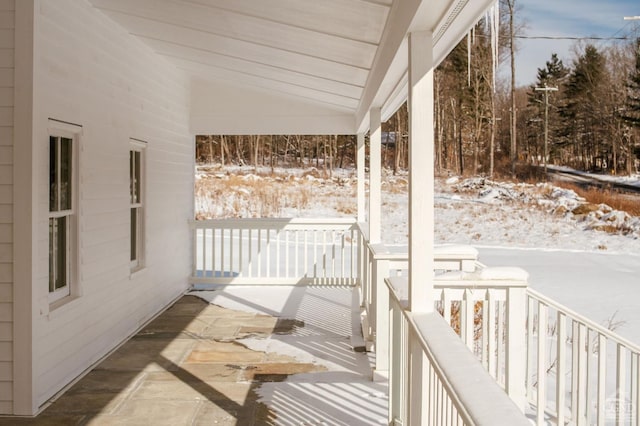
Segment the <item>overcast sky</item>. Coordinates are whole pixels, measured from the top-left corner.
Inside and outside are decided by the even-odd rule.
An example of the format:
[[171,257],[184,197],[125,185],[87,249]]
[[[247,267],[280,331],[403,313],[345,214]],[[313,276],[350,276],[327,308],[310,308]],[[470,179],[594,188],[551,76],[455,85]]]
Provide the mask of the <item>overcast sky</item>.
[[[623,16],[640,16],[640,0],[516,0],[519,16],[526,26],[524,33],[527,36],[587,37],[591,36],[604,37],[621,36],[635,28],[640,37],[640,21],[624,21]],[[536,78],[537,68],[543,68],[553,52],[557,53],[566,65],[571,65],[573,57],[571,47],[577,42],[572,40],[525,40],[518,40],[519,50],[516,57],[516,77],[518,84],[529,84],[534,82]],[[599,48],[612,41],[591,41]],[[502,67],[509,67],[506,62]]]

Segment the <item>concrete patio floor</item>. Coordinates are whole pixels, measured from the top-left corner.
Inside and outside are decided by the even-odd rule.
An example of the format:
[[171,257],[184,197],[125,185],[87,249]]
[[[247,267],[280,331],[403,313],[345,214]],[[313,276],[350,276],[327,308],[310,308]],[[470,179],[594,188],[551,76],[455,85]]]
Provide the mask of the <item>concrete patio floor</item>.
[[365,353],[353,351],[351,335],[355,320],[351,288],[270,286],[266,287],[228,287],[213,291],[193,292],[184,296],[108,357],[34,418],[0,418],[0,425],[318,425],[369,425],[386,423],[387,385],[370,382],[370,361]]

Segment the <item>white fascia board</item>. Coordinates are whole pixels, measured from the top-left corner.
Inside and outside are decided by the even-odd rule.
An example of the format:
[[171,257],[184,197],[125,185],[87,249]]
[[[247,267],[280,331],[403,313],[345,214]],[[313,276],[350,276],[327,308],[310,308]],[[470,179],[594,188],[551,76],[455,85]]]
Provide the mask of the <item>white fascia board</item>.
[[[434,29],[434,62],[436,66],[442,62],[445,58],[455,47],[484,14],[495,2],[495,0],[457,0]],[[449,16],[456,13],[456,5],[466,3],[457,13],[455,16]],[[448,19],[451,22],[447,23]]]
[[[494,0],[455,0],[449,1],[445,12],[438,18],[434,18],[434,1],[394,2],[374,65],[366,85],[363,97],[356,114],[356,124],[359,131],[366,131],[368,124],[367,114],[371,107],[381,106],[383,120],[387,120],[407,100],[407,76],[406,72],[407,62],[406,35],[409,31],[433,30],[434,37],[434,66],[440,64],[449,53],[462,39],[494,2]],[[405,21],[411,13],[411,22]],[[404,68],[404,72],[398,72],[399,68]]]
[[380,89],[393,62],[401,49],[402,43],[422,1],[420,0],[407,0],[405,1],[394,1],[393,5],[389,13],[378,50],[377,50],[373,65],[368,77],[361,100],[355,115],[356,121],[356,127],[360,130],[367,125],[365,118],[372,107],[382,107],[381,104],[376,105],[376,100],[379,96]]

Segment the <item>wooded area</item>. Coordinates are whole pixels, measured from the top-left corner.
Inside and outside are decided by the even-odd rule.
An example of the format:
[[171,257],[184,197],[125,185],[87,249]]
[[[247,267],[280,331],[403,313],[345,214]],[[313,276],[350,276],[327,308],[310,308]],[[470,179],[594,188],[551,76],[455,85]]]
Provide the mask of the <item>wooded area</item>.
[[[517,165],[540,165],[545,163],[569,166],[583,170],[622,174],[636,173],[640,156],[640,35],[631,33],[601,48],[581,40],[574,45],[575,55],[571,64],[564,64],[555,53],[538,69],[536,82],[528,87],[515,87],[514,73],[507,73],[510,80],[495,78],[489,22],[482,20],[436,70],[434,77],[435,87],[435,130],[436,170],[440,173],[448,171],[460,174],[515,175]],[[307,136],[303,135],[256,135],[236,136],[208,135],[196,137],[196,158],[198,162],[278,167],[287,166],[305,167],[313,166],[330,174],[335,167],[349,167],[355,165],[356,135]],[[395,170],[406,168],[408,163],[408,117],[405,103],[383,126],[382,162],[385,167]],[[517,24],[515,0],[501,0],[500,32],[497,61],[505,67],[508,58],[512,70],[517,38],[522,31]]]

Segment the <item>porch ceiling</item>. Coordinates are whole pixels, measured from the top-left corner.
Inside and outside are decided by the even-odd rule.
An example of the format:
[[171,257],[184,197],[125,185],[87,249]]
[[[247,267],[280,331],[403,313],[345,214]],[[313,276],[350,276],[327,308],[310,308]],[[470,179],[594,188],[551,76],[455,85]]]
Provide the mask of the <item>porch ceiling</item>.
[[[241,90],[244,107],[230,108],[223,106],[229,100],[216,96],[216,102],[195,101],[192,107],[192,126],[197,134],[211,123],[211,133],[242,133],[242,123],[253,122],[244,132],[273,133],[275,129],[285,133],[290,129],[302,133],[307,128],[317,134],[325,121],[328,133],[339,131],[354,133],[364,121],[371,106],[380,106],[388,116],[406,98],[406,52],[400,50],[408,29],[434,30],[436,54],[442,57],[453,47],[486,8],[492,0],[173,0],[88,0],[96,7],[155,51],[188,73],[194,82],[194,95],[201,93],[233,95],[233,88]],[[262,118],[264,125],[256,124]]]

